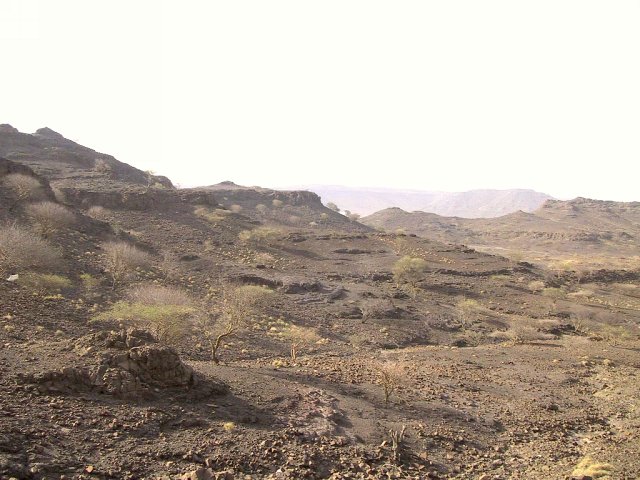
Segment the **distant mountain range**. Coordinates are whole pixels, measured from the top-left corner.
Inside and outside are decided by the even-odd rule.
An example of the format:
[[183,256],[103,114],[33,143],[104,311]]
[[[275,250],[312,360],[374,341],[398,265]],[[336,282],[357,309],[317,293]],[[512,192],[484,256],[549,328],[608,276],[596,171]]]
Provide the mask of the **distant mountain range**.
[[494,190],[475,190],[463,192],[439,192],[376,188],[366,188],[320,185],[309,185],[296,188],[306,189],[320,195],[324,203],[333,202],[343,211],[347,210],[365,216],[387,208],[396,207],[408,211],[423,211],[445,216],[453,216],[467,218],[490,218],[502,216],[517,211],[533,212],[553,197],[546,194],[526,189]]
[[387,231],[401,231],[448,243],[468,245],[483,251],[511,256],[522,256],[526,259],[543,263],[564,260],[564,266],[587,264],[604,268],[640,268],[640,202],[617,202],[577,198],[569,201],[549,200],[533,213],[519,211],[498,218],[474,219],[441,216],[420,211],[408,212],[396,207],[382,210],[359,220],[364,224]]

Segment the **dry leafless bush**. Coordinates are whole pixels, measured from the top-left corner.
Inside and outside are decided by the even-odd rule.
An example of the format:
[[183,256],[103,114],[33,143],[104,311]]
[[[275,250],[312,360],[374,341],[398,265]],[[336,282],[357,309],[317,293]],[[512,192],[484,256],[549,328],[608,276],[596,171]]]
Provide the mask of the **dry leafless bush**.
[[272,265],[276,262],[276,258],[272,255],[268,253],[264,252],[261,252],[254,255],[254,261],[258,264],[268,265]]
[[504,334],[506,338],[510,340],[514,344],[521,344],[539,341],[550,340],[554,338],[554,336],[541,331],[541,323],[537,320],[524,317],[516,317],[511,320],[511,326]]
[[135,273],[136,269],[144,268],[149,266],[151,262],[151,258],[149,254],[126,242],[118,241],[103,243],[103,249],[105,253],[104,260],[106,268],[112,279],[112,285],[115,289],[116,284],[121,282]]
[[180,268],[178,259],[177,255],[167,250],[162,252],[162,259],[159,267],[161,271],[164,275],[165,280],[178,280],[180,276]]
[[137,287],[130,293],[129,298],[135,302],[147,305],[172,305],[191,306],[193,302],[188,294],[184,291],[178,288],[166,286],[152,285],[142,285]]
[[26,209],[28,215],[35,223],[40,234],[46,238],[60,230],[68,227],[74,223],[76,219],[75,215],[65,207],[53,202],[47,201],[29,204]]
[[398,310],[395,304],[389,299],[377,299],[368,301],[362,306],[363,317],[363,321],[370,319],[375,319],[398,318]]
[[17,173],[13,173],[5,176],[2,180],[3,185],[13,192],[15,201],[10,209],[12,209],[19,203],[28,200],[38,199],[42,193],[42,184],[35,178],[28,175]]
[[94,162],[94,171],[101,173],[103,173],[108,174],[112,172],[112,166],[104,160],[102,159],[96,159]]
[[29,269],[44,270],[50,270],[58,267],[61,263],[62,255],[60,249],[51,245],[45,240],[35,235],[29,230],[23,228],[15,224],[5,225],[0,227],[0,259],[4,258],[4,270],[14,269],[18,271]]
[[110,212],[109,210],[102,206],[98,205],[95,205],[90,207],[87,211],[87,215],[95,219],[104,221],[107,217]]
[[545,285],[544,281],[539,280],[535,280],[530,282],[529,281],[528,288],[533,292],[541,292],[545,287]]
[[64,191],[58,188],[52,186],[52,190],[54,194],[56,201],[62,204],[67,203],[67,200],[66,195]]
[[392,394],[402,385],[406,382],[406,374],[402,365],[398,362],[387,361],[383,362],[379,361],[375,361],[371,363],[371,367],[378,377],[378,382],[383,388],[384,393],[385,405],[388,405]]
[[402,425],[402,428],[399,430],[390,429],[389,432],[391,440],[392,461],[398,464],[404,452],[405,447],[404,442],[404,438],[406,429],[406,425]]
[[208,305],[206,314],[202,315],[197,326],[199,332],[208,342],[211,354],[211,358],[214,363],[219,363],[218,351],[226,339],[249,327],[254,320],[255,316],[262,312],[273,302],[274,292],[266,287],[246,285],[238,287],[227,286],[223,287],[221,298]]
[[194,213],[195,215],[203,218],[209,222],[214,223],[214,224],[222,221],[230,215],[232,211],[221,209],[213,209],[207,206],[199,206],[194,209]]
[[297,360],[297,356],[300,350],[316,343],[322,339],[313,328],[291,325],[282,332],[285,338],[289,339],[291,345],[290,356],[293,363]]
[[471,325],[477,318],[480,313],[484,311],[484,309],[478,301],[464,297],[460,297],[456,303],[456,310],[458,314],[463,327],[467,327]]
[[239,233],[239,239],[244,243],[249,243],[257,245],[268,245],[274,242],[282,233],[280,230],[268,227],[259,227],[252,230],[245,230]]

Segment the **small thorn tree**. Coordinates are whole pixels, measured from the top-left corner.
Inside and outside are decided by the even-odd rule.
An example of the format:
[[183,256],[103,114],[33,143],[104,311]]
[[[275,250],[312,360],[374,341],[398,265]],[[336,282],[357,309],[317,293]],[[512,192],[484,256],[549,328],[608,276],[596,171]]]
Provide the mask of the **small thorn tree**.
[[212,361],[216,364],[220,363],[218,352],[227,339],[250,326],[255,316],[265,310],[273,302],[274,292],[266,287],[250,285],[235,287],[227,286],[223,288],[222,296],[219,301],[209,306],[207,314],[200,322],[199,329],[209,344]]

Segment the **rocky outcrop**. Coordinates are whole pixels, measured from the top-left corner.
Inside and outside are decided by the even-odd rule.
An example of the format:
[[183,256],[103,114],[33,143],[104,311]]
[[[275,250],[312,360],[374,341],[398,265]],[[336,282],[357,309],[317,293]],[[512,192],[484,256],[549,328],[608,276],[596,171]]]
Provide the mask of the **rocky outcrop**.
[[[172,348],[155,343],[151,335],[143,330],[132,329],[125,331],[107,333],[103,332],[84,337],[76,342],[74,349],[79,356],[88,360],[85,365],[70,366],[61,369],[23,375],[18,378],[22,383],[33,384],[40,392],[55,393],[70,393],[84,391],[91,391],[127,399],[153,396],[154,390],[171,388],[190,389],[199,385],[200,381],[191,367],[183,363],[178,355]],[[91,364],[90,360],[99,358],[98,363]]]

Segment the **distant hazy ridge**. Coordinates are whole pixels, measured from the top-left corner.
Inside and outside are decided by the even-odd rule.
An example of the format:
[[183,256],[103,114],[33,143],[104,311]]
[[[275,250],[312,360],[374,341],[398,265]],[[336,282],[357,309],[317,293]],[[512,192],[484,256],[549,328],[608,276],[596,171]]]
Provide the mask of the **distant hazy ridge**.
[[422,211],[434,213],[444,216],[454,216],[468,218],[489,218],[496,217],[521,210],[527,212],[533,212],[552,196],[531,190],[520,189],[504,190],[475,190],[464,192],[434,192],[411,190],[401,190],[374,188],[364,188],[318,185],[311,185],[302,187],[320,195],[324,203],[332,202],[338,205],[343,211],[348,210],[364,215],[369,215],[377,211],[392,207],[397,207],[407,211]]

